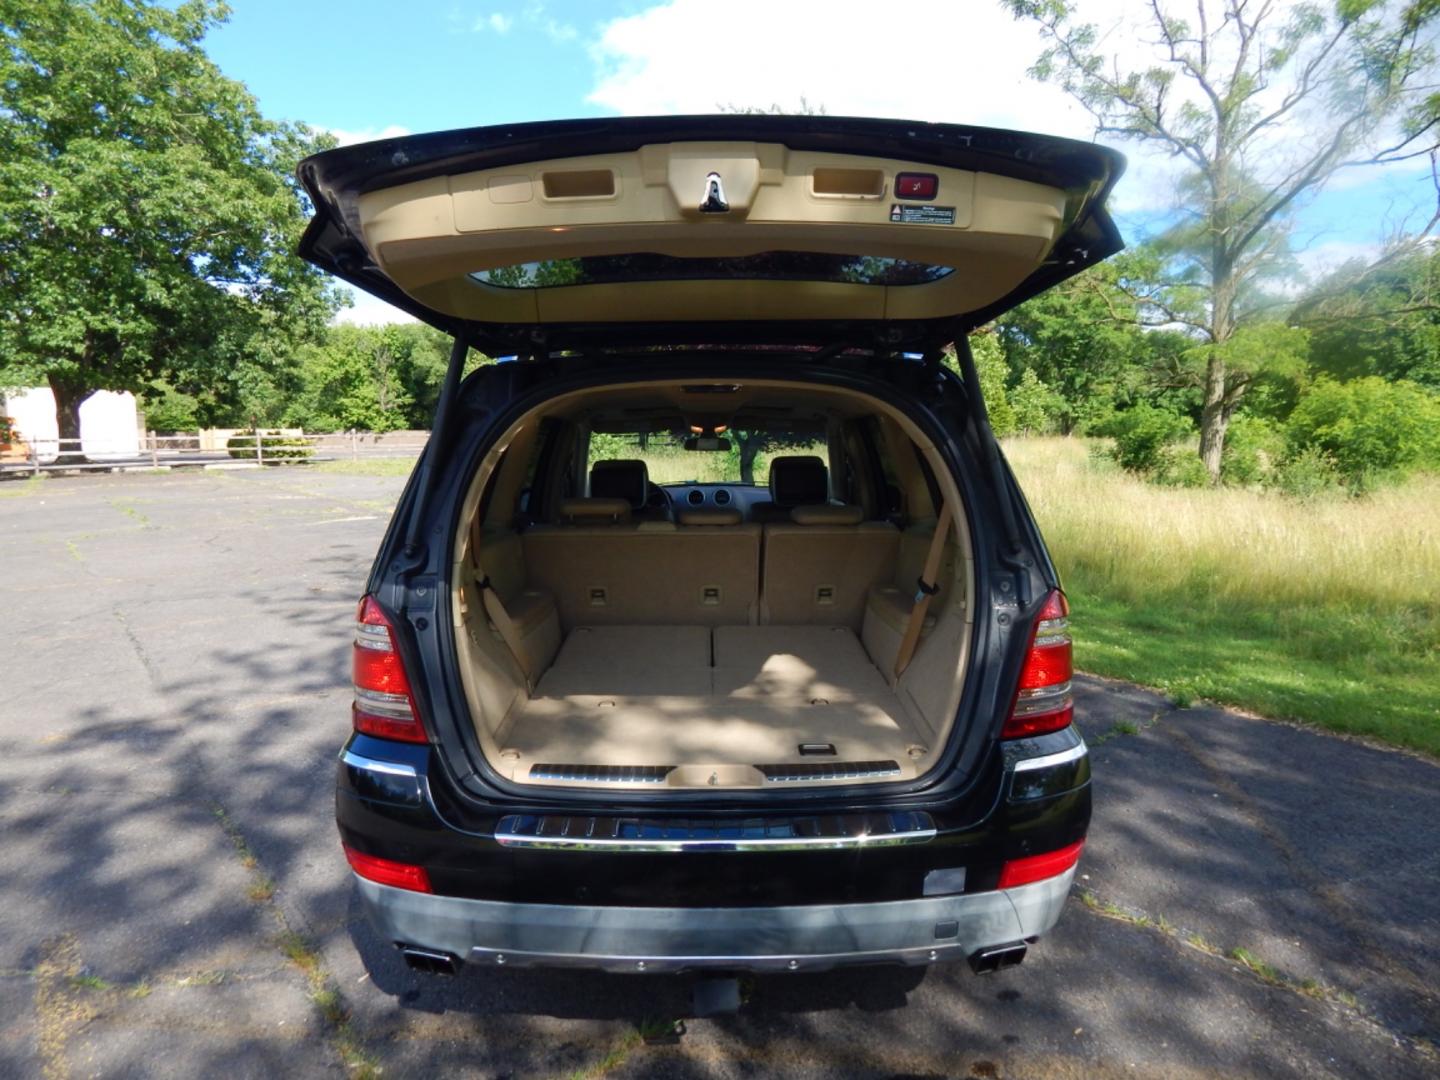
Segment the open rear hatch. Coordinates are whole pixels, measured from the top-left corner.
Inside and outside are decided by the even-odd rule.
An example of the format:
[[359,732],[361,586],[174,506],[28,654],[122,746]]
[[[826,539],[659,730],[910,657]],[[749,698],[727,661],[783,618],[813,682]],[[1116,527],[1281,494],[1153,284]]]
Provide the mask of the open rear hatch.
[[[887,363],[908,352],[933,362],[942,348],[996,315],[1112,254],[1123,245],[1103,202],[1124,167],[1121,156],[1094,144],[983,128],[832,117],[709,116],[573,121],[475,129],[393,139],[326,152],[303,161],[299,173],[317,208],[300,250],[307,259],[457,338],[430,448],[457,446],[449,427],[466,349],[565,363],[597,354],[680,346],[662,354],[677,370],[723,345],[753,346],[745,385],[666,378],[655,363],[631,410],[653,406],[642,394],[668,395],[687,429],[712,435],[760,408],[815,407],[831,426],[832,476],[852,476],[872,467],[850,448],[862,422],[885,429],[890,463],[863,500],[834,479],[777,520],[630,521],[646,509],[643,479],[634,506],[595,496],[580,468],[537,510],[539,475],[527,480],[526,455],[558,424],[583,442],[595,421],[586,404],[543,403],[496,433],[462,500],[450,567],[461,672],[483,752],[497,774],[512,782],[734,789],[918,780],[942,758],[965,682],[977,597],[971,530],[952,465],[936,449],[949,438],[862,390],[817,389],[813,361],[848,351]],[[1018,549],[1022,539],[992,438],[973,447],[999,496],[993,515]],[[404,543],[413,562],[433,524],[426,510],[440,467],[427,453]],[[973,430],[988,432],[968,351],[961,349]],[[883,507],[874,493],[892,483],[907,492],[905,503]],[[937,598],[920,601],[917,577]]]
[[381,140],[306,158],[298,171],[318,211],[302,241],[302,256],[425,321],[469,339],[492,354],[552,352],[645,343],[798,342],[931,350],[1120,249],[1122,242],[1102,203],[1123,168],[1123,158],[1104,147],[1064,139],[965,126],[831,117],[701,116],[570,121],[484,128]]

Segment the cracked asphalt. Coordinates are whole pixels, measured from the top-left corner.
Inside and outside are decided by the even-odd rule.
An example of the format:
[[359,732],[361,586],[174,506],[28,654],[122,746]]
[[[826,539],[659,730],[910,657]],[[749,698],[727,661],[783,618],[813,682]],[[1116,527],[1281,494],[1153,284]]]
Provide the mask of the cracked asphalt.
[[341,1075],[793,1077],[1430,1076],[1440,1074],[1440,765],[1414,757],[1213,708],[1175,709],[1161,696],[1119,683],[1080,679],[1080,721],[1093,746],[1096,817],[1074,896],[1059,926],[1017,970],[982,979],[957,966],[916,973],[863,970],[755,980],[737,1016],[690,1019],[685,979],[489,970],[446,981],[412,975],[362,921],[335,835],[331,809],[334,756],[348,729],[348,629],[364,574],[403,480],[294,471],[108,476],[0,483],[0,566],[4,566],[0,781],[0,1077]]

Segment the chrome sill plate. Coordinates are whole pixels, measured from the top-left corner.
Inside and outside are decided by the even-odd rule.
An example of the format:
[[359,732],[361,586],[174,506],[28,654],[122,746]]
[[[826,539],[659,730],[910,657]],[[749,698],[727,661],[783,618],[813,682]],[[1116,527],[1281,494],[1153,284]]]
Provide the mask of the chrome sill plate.
[[871,779],[879,777],[899,776],[901,772],[898,763],[892,760],[876,761],[764,764],[756,766],[769,783]]
[[663,783],[675,766],[637,766],[562,764],[537,764],[530,767],[528,776],[532,780],[545,780],[600,783]]
[[619,852],[741,852],[842,849],[926,843],[935,837],[936,827],[928,814],[912,810],[885,813],[743,819],[731,821],[679,820],[570,816],[510,815],[497,822],[494,839],[503,846],[517,848]]

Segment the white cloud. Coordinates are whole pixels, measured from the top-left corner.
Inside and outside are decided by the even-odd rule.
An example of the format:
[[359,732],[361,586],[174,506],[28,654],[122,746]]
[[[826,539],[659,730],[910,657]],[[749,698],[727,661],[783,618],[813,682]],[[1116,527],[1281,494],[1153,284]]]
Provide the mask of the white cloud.
[[413,323],[417,320],[386,302],[359,290],[345,283],[343,287],[350,293],[354,306],[342,309],[331,319],[331,325],[381,325],[397,323]]
[[1383,249],[1381,242],[1350,240],[1330,240],[1313,244],[1295,252],[1295,258],[1307,276],[1312,280],[1317,279],[1353,260],[1362,260],[1368,264],[1379,257]]
[[[1044,47],[1034,25],[1014,19],[995,2],[932,5],[916,16],[900,14],[876,24],[874,5],[856,0],[830,0],[821,13],[813,6],[761,0],[729,0],[720,19],[712,0],[674,0],[604,24],[591,50],[598,79],[587,100],[625,115],[713,113],[721,106],[794,107],[802,97],[832,115],[873,116],[962,123],[1033,131],[1089,140],[1095,127],[1089,114],[1059,87],[1034,80],[1027,72]],[[1168,159],[1131,145],[1122,147],[1132,161],[1114,204],[1120,212],[1141,213],[1169,206],[1176,168]],[[1122,0],[1102,0],[1092,18],[1119,17],[1127,8]]]
[[488,15],[483,15],[476,19],[472,29],[476,31],[490,30],[503,36],[512,28],[514,21],[513,17],[500,12],[495,12]]
[[392,124],[381,128],[354,129],[354,130],[331,127],[326,129],[330,134],[334,135],[342,147],[366,142],[403,136],[411,134],[410,128]]
[[[1027,71],[1045,48],[1035,24],[1014,18],[995,0],[930,5],[915,15],[897,8],[893,17],[876,20],[874,4],[857,0],[830,0],[824,7],[767,0],[730,0],[718,10],[713,0],[668,0],[602,25],[590,51],[598,74],[588,101],[625,115],[711,113],[721,105],[793,107],[802,96],[832,114],[942,121],[1027,130],[1087,140],[1094,137],[1094,119],[1061,88],[1032,79]],[[1130,164],[1111,201],[1112,210],[1127,220],[1153,221],[1175,207],[1175,182],[1186,169],[1186,162],[1134,141],[1114,141]],[[1131,0],[1087,0],[1079,14],[1098,27],[1097,50],[1111,57],[1122,71],[1138,71],[1162,63],[1150,9]],[[1309,141],[1328,133],[1312,116],[1294,115],[1268,133],[1250,165],[1282,175]],[[1172,109],[1187,103],[1206,106],[1200,90],[1188,80],[1177,77],[1170,91]],[[1277,104],[1289,84],[1279,77],[1260,104]],[[1286,11],[1299,0],[1281,0],[1269,28],[1278,33]],[[1193,21],[1193,8],[1168,2],[1165,9]],[[1371,176],[1339,177],[1337,186],[1365,183]],[[1232,58],[1216,54],[1220,67]]]

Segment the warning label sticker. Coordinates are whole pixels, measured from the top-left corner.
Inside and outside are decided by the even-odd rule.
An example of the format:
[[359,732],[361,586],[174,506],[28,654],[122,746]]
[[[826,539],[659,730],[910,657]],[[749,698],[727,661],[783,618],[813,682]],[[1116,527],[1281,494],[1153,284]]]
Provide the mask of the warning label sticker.
[[954,206],[949,207],[926,205],[910,205],[894,203],[890,211],[890,221],[897,223],[904,223],[954,225],[956,218],[956,210]]

